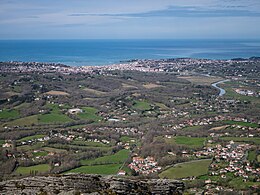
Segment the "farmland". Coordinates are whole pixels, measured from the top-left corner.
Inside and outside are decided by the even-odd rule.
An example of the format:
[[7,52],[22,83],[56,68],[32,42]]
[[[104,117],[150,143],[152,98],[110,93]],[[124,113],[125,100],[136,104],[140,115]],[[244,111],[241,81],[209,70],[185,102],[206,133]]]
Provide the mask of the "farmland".
[[201,160],[183,163],[177,164],[170,168],[166,170],[159,174],[160,178],[164,178],[175,179],[189,177],[194,176],[198,176],[202,175],[207,174],[209,165],[210,165],[211,161],[211,159],[207,159],[209,160]]
[[138,110],[142,111],[146,111],[151,109],[151,107],[149,103],[145,101],[136,101],[135,100],[134,105],[133,107]]
[[79,173],[94,174],[111,175],[115,175],[119,170],[121,166],[120,164],[105,164],[107,165],[102,165],[86,166],[82,166],[78,168],[73,169],[65,173]]
[[129,150],[122,150],[112,155],[110,155],[94,159],[86,160],[82,160],[81,163],[83,165],[88,165],[105,164],[121,164],[123,163],[128,159],[129,155]]
[[171,139],[167,138],[166,137],[166,142],[171,144],[175,144],[184,145],[190,147],[203,147],[204,143],[206,139],[207,138],[200,138],[190,137],[180,136],[176,136],[178,137],[169,138]]
[[83,112],[78,114],[78,116],[79,118],[84,120],[85,119],[90,120],[97,121],[101,119],[102,118],[98,116],[95,114],[99,111],[95,108],[91,107],[84,107],[82,108]]
[[5,110],[0,110],[0,119],[11,119],[19,117],[19,112],[16,110],[9,110],[3,109]]
[[38,117],[37,115],[34,115],[30,116],[21,118],[8,122],[4,123],[4,126],[28,126],[36,124],[38,124]]
[[40,164],[38,165],[26,167],[18,167],[15,173],[17,174],[26,175],[32,174],[33,172],[36,173],[44,173],[49,171],[51,167],[47,164]]
[[63,114],[55,113],[50,113],[52,114],[48,114],[40,115],[39,118],[39,122],[42,123],[48,123],[46,124],[53,123],[64,123],[72,121],[72,119],[71,119],[67,116]]

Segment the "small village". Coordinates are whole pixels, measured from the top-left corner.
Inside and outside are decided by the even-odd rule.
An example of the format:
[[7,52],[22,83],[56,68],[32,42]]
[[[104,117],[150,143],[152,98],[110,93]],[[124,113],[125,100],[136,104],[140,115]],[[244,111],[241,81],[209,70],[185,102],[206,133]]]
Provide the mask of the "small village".
[[132,158],[132,163],[129,164],[128,167],[133,170],[137,173],[139,174],[148,175],[150,174],[159,172],[162,169],[158,164],[153,157],[147,156],[149,157],[144,158],[137,156]]
[[259,97],[260,93],[259,91],[258,93],[251,90],[243,89],[235,89],[235,92],[241,95],[249,96],[258,97]]

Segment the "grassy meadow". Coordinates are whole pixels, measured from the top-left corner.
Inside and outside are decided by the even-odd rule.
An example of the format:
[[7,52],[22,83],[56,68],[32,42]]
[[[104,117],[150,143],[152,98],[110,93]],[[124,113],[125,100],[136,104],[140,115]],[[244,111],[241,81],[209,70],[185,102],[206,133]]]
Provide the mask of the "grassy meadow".
[[189,177],[194,176],[198,176],[202,175],[207,174],[209,165],[210,165],[212,160],[211,159],[208,159],[204,160],[200,160],[182,163],[176,164],[176,165],[172,167],[167,169],[161,173],[159,175],[160,178],[177,179]]

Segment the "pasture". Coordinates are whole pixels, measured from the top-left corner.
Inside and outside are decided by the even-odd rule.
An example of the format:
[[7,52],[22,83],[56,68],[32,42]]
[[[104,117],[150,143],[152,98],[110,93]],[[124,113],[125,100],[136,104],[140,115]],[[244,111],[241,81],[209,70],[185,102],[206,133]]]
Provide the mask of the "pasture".
[[172,167],[167,169],[161,173],[159,175],[160,178],[174,179],[178,179],[183,178],[195,176],[196,177],[198,176],[207,174],[208,172],[209,165],[210,165],[212,160],[211,159],[207,159],[205,160],[200,160],[182,163],[177,164]]
[[206,138],[200,137],[189,137],[181,136],[178,136],[170,138],[165,138],[165,141],[170,144],[175,144],[182,145],[193,148],[199,148],[203,147],[204,143],[206,140]]
[[6,125],[9,126],[31,126],[33,124],[38,124],[38,115],[34,115],[30,116],[21,118],[5,123],[4,126]]
[[28,175],[32,173],[33,172],[41,173],[45,173],[49,171],[51,169],[50,165],[46,164],[40,164],[38,165],[26,167],[18,167],[15,172],[15,173],[23,175]]
[[87,166],[81,166],[79,167],[66,172],[64,173],[78,173],[93,174],[110,175],[116,175],[119,170],[121,166],[121,164],[106,164],[108,165],[103,165]]
[[101,157],[94,159],[85,160],[81,160],[81,164],[84,165],[88,165],[105,164],[121,164],[125,162],[128,158],[130,153],[129,150],[127,150],[123,149],[112,155],[109,155]]
[[83,107],[82,110],[84,112],[77,114],[77,115],[80,119],[85,120],[83,119],[90,120],[96,121],[101,120],[101,117],[95,114],[99,111],[95,108],[93,107]]
[[0,119],[11,119],[16,118],[20,116],[18,111],[17,110],[13,110],[3,109],[4,110],[0,110]]
[[151,109],[151,108],[150,104],[146,101],[134,101],[133,107],[135,107],[133,108],[141,111],[146,111]]
[[42,123],[48,123],[46,124],[53,123],[65,123],[73,121],[73,120],[66,115],[65,114],[53,113],[49,113],[51,114],[47,114],[39,115],[39,122]]

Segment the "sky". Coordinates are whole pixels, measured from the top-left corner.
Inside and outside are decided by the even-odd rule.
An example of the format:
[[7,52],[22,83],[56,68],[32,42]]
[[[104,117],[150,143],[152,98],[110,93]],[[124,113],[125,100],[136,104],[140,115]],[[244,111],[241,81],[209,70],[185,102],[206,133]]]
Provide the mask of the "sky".
[[0,39],[260,39],[260,0],[0,0]]

